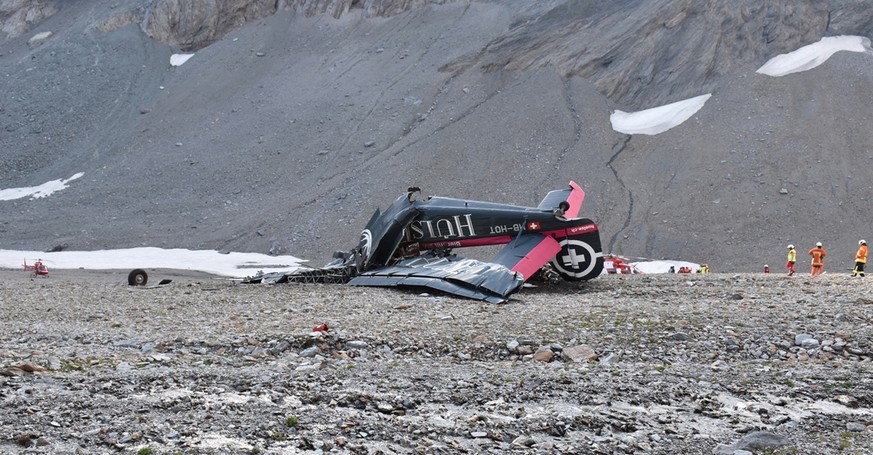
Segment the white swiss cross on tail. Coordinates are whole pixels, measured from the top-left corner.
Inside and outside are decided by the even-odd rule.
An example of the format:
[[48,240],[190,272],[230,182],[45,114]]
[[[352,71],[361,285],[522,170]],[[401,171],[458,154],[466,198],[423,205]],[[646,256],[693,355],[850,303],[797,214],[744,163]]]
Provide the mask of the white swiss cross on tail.
[[527,229],[531,231],[541,230],[541,223],[534,221],[527,223]]
[[562,276],[580,279],[588,276],[594,269],[597,263],[597,259],[602,253],[596,252],[592,246],[583,241],[575,239],[565,239],[560,242],[561,250],[552,261],[553,265]]
[[573,269],[577,269],[581,268],[581,265],[587,261],[587,260],[584,254],[580,255],[575,248],[568,248],[567,251],[569,253],[561,257],[565,266]]

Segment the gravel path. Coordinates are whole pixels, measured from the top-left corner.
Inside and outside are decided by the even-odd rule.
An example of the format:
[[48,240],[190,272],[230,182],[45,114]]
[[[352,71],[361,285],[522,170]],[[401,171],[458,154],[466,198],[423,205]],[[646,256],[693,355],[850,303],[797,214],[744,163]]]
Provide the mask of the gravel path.
[[[548,453],[768,453],[870,453],[873,449],[873,285],[841,275],[787,278],[777,274],[606,277],[584,284],[525,289],[502,306],[398,290],[319,285],[243,285],[189,273],[149,272],[152,280],[172,275],[174,282],[162,287],[132,288],[123,284],[126,274],[77,271],[32,281],[21,271],[0,271],[0,453]],[[328,323],[329,332],[313,332],[313,327]]]

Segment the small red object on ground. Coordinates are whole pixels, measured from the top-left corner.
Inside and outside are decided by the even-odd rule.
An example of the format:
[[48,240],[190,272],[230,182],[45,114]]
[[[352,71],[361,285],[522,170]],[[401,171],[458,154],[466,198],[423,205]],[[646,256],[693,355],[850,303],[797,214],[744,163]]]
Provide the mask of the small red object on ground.
[[313,332],[326,332],[328,331],[330,327],[329,327],[328,323],[323,323],[323,324],[316,326],[313,328]]

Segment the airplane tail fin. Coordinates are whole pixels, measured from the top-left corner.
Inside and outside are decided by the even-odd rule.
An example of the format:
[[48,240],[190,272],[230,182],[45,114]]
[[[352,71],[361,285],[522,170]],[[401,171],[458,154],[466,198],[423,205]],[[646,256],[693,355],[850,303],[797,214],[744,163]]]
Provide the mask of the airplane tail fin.
[[551,261],[552,266],[563,279],[570,281],[590,280],[600,275],[604,266],[604,261],[601,243],[597,226],[591,220],[580,219],[581,223],[578,227],[568,228],[568,236],[559,241],[560,250]]
[[569,188],[560,190],[555,190],[548,193],[538,206],[537,209],[554,211],[561,210],[560,215],[568,219],[576,218],[579,214],[584,200],[585,194],[581,187],[572,180],[569,184]]

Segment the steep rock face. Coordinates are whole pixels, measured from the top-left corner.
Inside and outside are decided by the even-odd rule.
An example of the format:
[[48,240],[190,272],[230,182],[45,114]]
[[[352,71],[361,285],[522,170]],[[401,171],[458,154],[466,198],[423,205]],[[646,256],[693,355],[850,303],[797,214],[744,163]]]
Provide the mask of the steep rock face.
[[[612,102],[626,109],[640,109],[691,97],[714,90],[720,78],[739,67],[762,64],[770,57],[816,41],[823,36],[839,34],[873,35],[873,11],[864,0],[797,1],[779,0],[771,2],[710,0],[705,2],[686,0],[619,0],[590,2],[575,1],[543,3],[537,6],[535,15],[520,18],[514,26],[479,52],[448,64],[443,68],[449,70],[478,65],[484,72],[505,69],[518,72],[553,66],[565,77],[579,76],[588,79]],[[365,16],[392,16],[431,3],[442,4],[453,0],[249,0],[219,1],[157,0],[147,8],[142,26],[150,37],[187,51],[203,48],[248,21],[272,15],[278,10],[293,10],[308,15],[328,14],[336,18],[359,8]],[[518,3],[514,8],[532,8]]]
[[[134,22],[140,22],[144,32],[157,41],[188,51],[201,49],[216,41],[230,31],[250,21],[270,16],[280,10],[291,10],[309,16],[324,14],[337,18],[353,10],[361,10],[365,17],[391,16],[430,4],[443,4],[454,0],[234,0],[227,1],[220,0],[151,0],[145,3],[128,1],[126,7],[120,7],[109,16],[94,24],[101,32],[110,32]],[[65,3],[51,0],[0,0],[0,29],[9,39],[22,35],[46,18],[56,13]]]
[[[520,18],[508,32],[492,41],[481,51],[449,63],[442,69],[454,71],[476,65],[486,72],[501,69],[524,71],[553,66],[565,77],[579,76],[588,79],[611,101],[626,109],[644,108],[694,96],[714,89],[720,77],[739,67],[761,64],[773,55],[795,49],[827,35],[856,34],[867,36],[873,34],[873,11],[864,0],[778,0],[773,2],[712,0],[704,2],[685,0],[619,0],[590,2],[574,1],[542,3],[536,7],[538,14]],[[269,16],[280,10],[292,10],[311,16],[325,13],[337,18],[357,8],[366,16],[392,16],[430,3],[441,4],[458,0],[152,0],[143,5],[133,1],[96,25],[99,31],[109,32],[134,22],[140,22],[144,31],[155,40],[188,51],[201,49],[249,21]],[[0,29],[10,37],[19,36],[44,19],[54,14],[62,4],[43,0],[0,0]],[[531,7],[518,4],[518,10]]]
[[195,2],[184,0],[158,0],[147,11],[143,28],[148,35],[157,40],[185,50],[197,49],[205,46],[220,38],[228,31],[240,26],[249,21],[267,16],[275,13],[277,5],[275,0],[238,0],[230,1],[208,0]]
[[[514,26],[477,53],[447,64],[445,71],[477,65],[486,72],[504,69],[519,72],[545,67],[554,67],[565,77],[578,76],[589,80],[612,102],[626,109],[646,108],[698,95],[715,89],[719,79],[737,68],[761,64],[774,55],[792,50],[828,35],[841,34],[869,35],[873,30],[873,11],[861,0],[802,1],[784,0],[763,3],[753,0],[728,1],[652,0],[542,2],[528,18],[522,14]],[[231,30],[251,20],[269,16],[279,10],[293,10],[310,16],[326,13],[336,18],[359,8],[365,16],[391,16],[432,3],[442,4],[452,0],[285,0],[275,1],[255,0],[215,1],[157,0],[147,10],[143,28],[154,39],[189,51],[205,47]],[[512,7],[520,9],[532,7],[519,4]]]
[[492,42],[476,56],[469,56],[445,67],[450,70],[477,64],[485,71],[500,69],[524,71],[542,67],[556,67],[565,77],[578,76],[591,80],[600,91],[615,103],[628,108],[645,108],[694,96],[714,89],[720,77],[739,67],[762,64],[770,57],[816,41],[823,36],[837,34],[870,34],[873,11],[861,1],[811,1],[781,0],[766,2],[751,0],[728,1],[656,0],[625,0],[620,1],[582,2],[570,1],[558,6],[535,20],[518,23],[508,33]]
[[269,16],[280,10],[292,10],[310,16],[318,14],[329,14],[336,19],[353,9],[361,9],[366,16],[390,16],[419,7],[428,3],[445,3],[446,0],[431,1],[425,0],[278,0],[236,0],[230,1],[208,0],[201,1],[179,0],[157,0],[147,10],[143,28],[148,35],[161,42],[187,50],[195,50],[207,46],[227,33],[249,21]]
[[379,16],[388,17],[423,6],[429,3],[434,4],[443,4],[449,1],[458,1],[456,0],[282,0],[278,2],[280,8],[304,12],[308,16],[325,13],[337,18],[354,9],[361,9],[366,17],[375,17]]
[[37,0],[0,0],[0,31],[4,32],[8,38],[12,38],[20,36],[25,33],[35,24],[56,13],[58,9],[53,3]]

